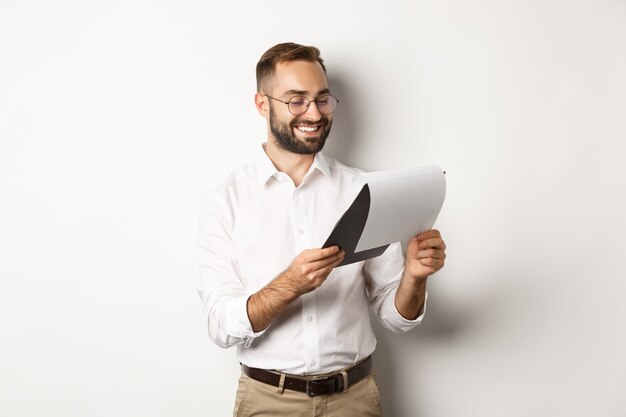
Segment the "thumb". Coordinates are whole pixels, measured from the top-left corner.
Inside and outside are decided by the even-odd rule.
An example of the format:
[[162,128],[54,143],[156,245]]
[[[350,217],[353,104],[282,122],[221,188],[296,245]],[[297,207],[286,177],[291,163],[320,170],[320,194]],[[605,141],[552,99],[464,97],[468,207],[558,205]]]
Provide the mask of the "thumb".
[[413,237],[408,241],[405,255],[407,259],[414,259],[417,257],[418,249],[418,245],[419,239],[418,241],[417,237]]

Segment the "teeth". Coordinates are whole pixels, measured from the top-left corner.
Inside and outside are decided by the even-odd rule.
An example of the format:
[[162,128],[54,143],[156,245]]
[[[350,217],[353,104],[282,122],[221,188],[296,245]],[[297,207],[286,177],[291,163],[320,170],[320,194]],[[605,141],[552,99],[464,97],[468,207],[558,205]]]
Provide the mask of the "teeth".
[[297,129],[303,132],[312,132],[317,130],[318,126],[309,127],[301,126],[297,126]]

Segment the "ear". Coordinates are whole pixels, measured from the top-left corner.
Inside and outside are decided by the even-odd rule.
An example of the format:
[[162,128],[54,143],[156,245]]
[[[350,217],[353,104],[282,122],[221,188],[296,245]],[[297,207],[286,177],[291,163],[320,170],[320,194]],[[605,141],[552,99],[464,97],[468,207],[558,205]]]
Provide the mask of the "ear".
[[257,92],[254,97],[255,103],[256,108],[260,115],[265,118],[269,118],[269,106],[268,99],[264,96],[261,94]]

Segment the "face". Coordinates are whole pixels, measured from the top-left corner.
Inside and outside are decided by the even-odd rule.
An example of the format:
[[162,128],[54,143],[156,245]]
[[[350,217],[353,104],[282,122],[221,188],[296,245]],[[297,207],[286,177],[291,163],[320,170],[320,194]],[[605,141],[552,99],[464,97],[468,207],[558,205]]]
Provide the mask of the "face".
[[[316,104],[312,101],[305,113],[295,116],[290,113],[286,104],[268,98],[269,102],[269,126],[271,134],[279,146],[287,151],[299,154],[313,154],[319,152],[324,146],[332,125],[332,115],[324,115],[319,112]],[[272,91],[269,95],[286,102],[296,95],[306,95],[311,101],[323,94],[328,93],[328,87],[326,77],[322,68],[317,62],[295,61],[277,64],[275,80],[272,84]]]

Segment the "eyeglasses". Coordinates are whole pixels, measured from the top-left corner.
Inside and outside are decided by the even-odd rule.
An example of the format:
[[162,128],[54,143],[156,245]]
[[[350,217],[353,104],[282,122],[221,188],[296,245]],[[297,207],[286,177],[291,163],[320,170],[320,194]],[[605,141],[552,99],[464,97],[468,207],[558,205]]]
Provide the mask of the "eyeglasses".
[[318,97],[314,100],[309,100],[308,97],[301,95],[294,96],[288,101],[284,101],[264,94],[264,96],[288,105],[288,109],[291,114],[297,116],[306,112],[310,105],[311,101],[315,102],[318,110],[321,114],[328,115],[332,113],[335,109],[339,100],[332,95],[327,94]]

